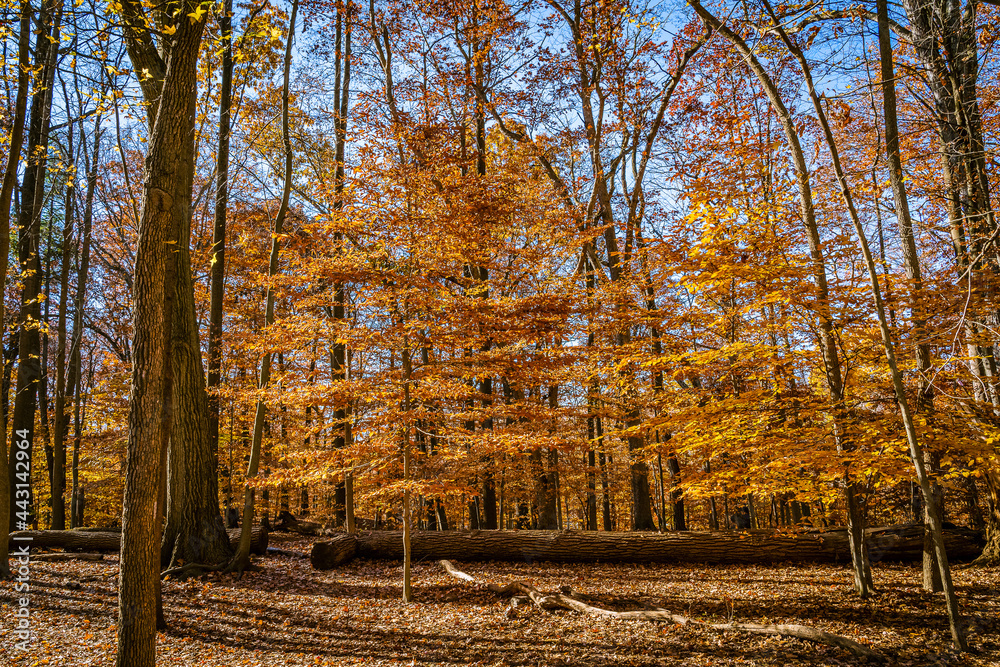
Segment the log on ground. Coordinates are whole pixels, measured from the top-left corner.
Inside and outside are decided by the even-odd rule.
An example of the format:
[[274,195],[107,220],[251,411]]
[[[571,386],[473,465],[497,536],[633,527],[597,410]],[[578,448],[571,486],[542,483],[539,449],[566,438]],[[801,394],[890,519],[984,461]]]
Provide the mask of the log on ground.
[[[263,555],[267,553],[268,543],[268,531],[259,525],[252,527],[251,538],[250,553],[254,555]],[[241,530],[240,528],[226,530],[231,545],[234,550],[238,548]]]
[[293,532],[305,535],[317,536],[323,531],[323,525],[317,522],[307,520],[296,517],[287,511],[281,511],[278,515],[273,527],[275,531],[286,532]]
[[310,556],[310,561],[314,569],[323,570],[328,570],[350,561],[354,558],[357,552],[358,541],[353,534],[344,534],[335,536],[330,540],[315,543],[312,548]]
[[[787,562],[851,562],[846,529],[803,532],[796,534],[767,531],[732,532],[716,531],[687,531],[668,533],[569,531],[414,531],[411,541],[413,559],[524,562],[544,561],[559,562],[692,562],[714,564],[757,564]],[[313,565],[318,569],[331,569],[355,556],[374,559],[401,560],[403,556],[401,532],[396,531],[361,531],[353,535],[341,535],[314,545]],[[901,525],[866,530],[869,550],[873,561],[914,561],[921,559],[923,544],[923,526]],[[949,529],[945,533],[949,559],[959,560],[975,558],[983,548],[979,533],[965,529]]]
[[[116,552],[120,550],[121,532],[104,532],[69,530],[45,530],[43,531],[21,531],[9,534],[9,544],[13,547],[26,544],[33,548],[60,548],[67,551],[105,552]],[[257,555],[265,554],[268,542],[268,533],[259,526],[255,526],[252,531],[251,553]],[[228,530],[231,545],[235,548],[238,544],[240,529]]]
[[50,553],[31,554],[31,561],[61,562],[62,561],[101,561],[105,558],[103,553],[89,553],[56,552]]

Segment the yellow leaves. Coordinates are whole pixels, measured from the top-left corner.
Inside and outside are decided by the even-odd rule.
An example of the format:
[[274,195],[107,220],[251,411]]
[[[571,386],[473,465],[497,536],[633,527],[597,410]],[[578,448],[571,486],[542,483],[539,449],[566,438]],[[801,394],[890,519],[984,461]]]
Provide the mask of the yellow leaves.
[[[177,29],[176,25],[170,25],[163,28],[162,32],[167,35],[171,35],[175,34]],[[143,71],[148,74],[148,69]]]
[[187,15],[191,20],[192,24],[200,22],[207,12],[206,3],[202,3],[192,12],[188,13]]

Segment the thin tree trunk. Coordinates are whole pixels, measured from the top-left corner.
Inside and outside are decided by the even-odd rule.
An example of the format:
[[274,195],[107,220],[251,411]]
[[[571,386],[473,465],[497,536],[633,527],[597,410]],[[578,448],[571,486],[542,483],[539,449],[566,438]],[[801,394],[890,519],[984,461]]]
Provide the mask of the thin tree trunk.
[[409,345],[409,335],[404,335],[402,354],[403,386],[403,400],[402,407],[404,414],[401,445],[402,452],[403,474],[404,489],[403,494],[403,589],[402,596],[404,602],[409,603],[413,601],[411,585],[411,562],[412,558],[411,539],[412,524],[411,507],[411,492],[409,486],[411,479],[410,427],[410,415],[411,403],[410,388],[412,372]]
[[[346,137],[350,96],[351,70],[351,46],[353,24],[350,3],[338,2],[335,33],[335,79],[334,102],[336,108],[335,131],[335,199],[333,208],[336,213],[342,212],[344,204]],[[348,526],[349,532],[353,532],[353,487],[353,480],[349,470],[335,487],[336,523]],[[339,404],[334,411],[334,446],[341,449],[349,446],[350,415],[347,407]],[[334,382],[346,380],[348,375],[346,346],[338,336],[331,351],[331,374]],[[342,281],[334,284],[333,318],[343,327],[346,322],[347,289]],[[333,236],[339,252],[345,236],[338,230]]]
[[[18,359],[15,401],[11,421],[11,430],[19,442],[25,442],[29,462],[33,457],[38,388],[41,378],[41,341],[38,323],[41,318],[40,300],[41,270],[39,251],[41,212],[45,187],[50,114],[52,98],[52,85],[56,68],[58,49],[49,40],[51,36],[57,45],[62,13],[61,0],[48,0],[40,13],[41,28],[38,33],[35,49],[36,65],[41,68],[37,84],[33,90],[27,141],[28,160],[21,185],[21,205],[18,218],[18,263],[23,278],[20,302]],[[30,481],[17,487],[15,465],[9,467],[10,489],[27,492],[27,514],[31,520],[35,495]],[[26,515],[22,511],[20,519],[11,513],[10,519],[11,529]],[[11,447],[10,456],[15,456],[15,448]]]
[[[70,361],[67,380],[67,388],[74,393],[74,438],[72,468],[71,526],[76,527],[82,525],[82,498],[79,483],[79,452],[81,440],[81,428],[82,344],[84,331],[83,318],[86,291],[89,275],[90,252],[92,235],[93,205],[97,181],[97,168],[100,156],[101,129],[102,115],[98,114],[94,124],[93,145],[93,154],[87,158],[86,150],[87,183],[82,222],[82,234],[76,285],[77,289],[74,301],[73,331],[70,346]],[[64,433],[69,429],[65,415],[62,429]],[[87,146],[81,124],[81,143]]]
[[[800,197],[800,211],[806,229],[816,293],[816,309],[819,321],[819,343],[823,359],[827,385],[831,394],[834,439],[839,450],[847,447],[840,422],[843,408],[843,379],[836,343],[835,328],[829,302],[829,293],[824,256],[814,209],[808,167],[793,119],[772,79],[744,40],[703,7],[697,0],[692,0],[691,6],[704,22],[732,43],[759,80],[782,127],[793,161]],[[848,477],[845,481],[855,586],[859,596],[870,597],[872,590],[868,558],[863,538],[863,527],[857,520],[860,514],[856,502],[853,481]]]
[[[281,114],[282,138],[285,157],[283,190],[278,212],[275,218],[269,261],[268,277],[272,278],[277,275],[281,236],[289,205],[291,186],[293,155],[290,142],[289,109],[290,70],[298,6],[298,0],[293,0],[285,48]],[[261,397],[256,406],[249,464],[247,472],[240,540],[236,553],[228,569],[242,573],[250,563],[250,550],[254,512],[254,491],[252,482],[258,473],[266,410],[265,400]],[[274,324],[275,293],[270,281],[266,290],[264,323],[265,329]],[[269,385],[271,366],[271,352],[265,351],[261,362],[258,387],[262,392]]]
[[[929,344],[926,340],[921,269],[915,239],[903,174],[899,140],[894,68],[886,0],[877,0],[877,9],[881,81],[886,139],[886,153],[889,170],[890,183],[893,191],[899,232],[903,251],[903,263],[911,290],[910,295],[911,315],[918,379],[918,395],[916,409],[917,413],[925,413],[933,409],[933,389],[929,379],[931,365]],[[941,591],[941,582],[935,555],[929,519],[925,518],[925,552],[923,562],[923,588],[930,592]],[[936,481],[932,481],[932,493],[939,497],[935,507],[942,509],[943,492]],[[924,463],[932,465],[933,456]],[[943,516],[939,516],[937,521],[943,521]]]
[[[67,187],[60,273],[60,290],[57,325],[56,385],[53,443],[52,512],[51,527],[56,530],[65,529],[65,466],[66,458],[65,437],[67,421],[65,396],[67,385],[66,353],[67,347],[67,313],[72,241],[74,223],[73,188]],[[70,173],[74,172],[70,162]]]
[[[17,86],[8,152],[0,194],[0,263],[0,295],[5,294],[10,250],[10,220],[11,200],[17,181],[18,166],[24,137],[24,123],[27,105],[29,82],[31,20],[33,13],[29,2],[25,0],[21,3],[18,41]],[[8,468],[7,439],[7,416],[5,412],[0,430],[0,526],[10,526],[11,513],[12,486]],[[8,555],[9,544],[1,544],[0,549],[0,579],[10,578]],[[0,325],[5,322],[5,302],[0,298]],[[4,375],[5,384],[9,384],[5,362]]]
[[232,44],[232,0],[225,0],[219,22],[223,44],[216,174],[216,188],[213,239],[210,275],[210,298],[208,336],[207,390],[209,395],[208,426],[209,438],[213,451],[218,451],[220,423],[220,402],[216,391],[221,379],[225,277],[226,233],[229,175],[230,134],[232,102],[233,51]]
[[[964,652],[968,649],[958,610],[957,598],[951,576],[943,535],[938,505],[939,499],[934,493],[925,466],[923,449],[917,438],[914,422],[895,355],[895,345],[889,327],[874,260],[847,181],[839,159],[837,146],[819,97],[815,90],[809,67],[801,50],[779,26],[776,31],[800,64],[816,114],[823,131],[843,198],[857,235],[860,248],[866,263],[887,362],[892,376],[894,391],[906,434],[911,457],[927,508],[926,517],[931,526],[953,640],[957,649]],[[774,18],[768,0],[763,1]]]

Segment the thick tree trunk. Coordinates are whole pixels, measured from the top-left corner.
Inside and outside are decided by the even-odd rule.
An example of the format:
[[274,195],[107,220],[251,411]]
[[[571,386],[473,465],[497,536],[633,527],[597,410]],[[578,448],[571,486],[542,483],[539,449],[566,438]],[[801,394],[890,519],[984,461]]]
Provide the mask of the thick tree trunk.
[[[161,565],[174,567],[181,561],[188,563],[220,564],[227,561],[232,554],[219,510],[217,442],[212,439],[208,397],[199,336],[190,253],[190,215],[175,220],[177,248],[172,257],[176,279],[170,287],[174,304],[170,344],[170,406],[172,413],[168,459],[166,518],[161,543]],[[195,161],[186,159],[180,162],[175,176],[189,201]],[[190,117],[194,114],[195,88],[190,91]]]
[[322,524],[317,522],[300,519],[296,517],[289,512],[282,510],[277,516],[274,526],[274,531],[289,532],[293,532],[305,535],[319,535],[322,529]]
[[[159,529],[156,512],[164,431],[162,418],[167,375],[170,371],[169,338],[174,318],[174,294],[178,281],[175,255],[187,257],[188,240],[177,235],[190,224],[191,187],[194,168],[194,113],[197,85],[197,63],[205,22],[180,22],[165,51],[166,62],[155,47],[143,6],[134,0],[121,3],[121,16],[130,27],[124,31],[130,59],[136,71],[148,70],[149,76],[140,82],[146,101],[150,129],[144,177],[133,291],[133,326],[132,367],[119,581],[116,666],[121,667],[155,667],[156,598],[159,581]],[[216,473],[214,465],[210,471],[213,481]]]
[[217,456],[210,441],[208,427],[208,402],[196,318],[187,226],[179,234],[179,245],[173,259],[177,262],[174,295],[176,307],[171,344],[172,406],[172,420],[168,458],[167,512],[161,545],[161,562],[163,566],[175,567],[181,559],[186,563],[218,564],[226,561],[232,556],[219,508],[218,495]]
[[979,566],[995,566],[1000,565],[1000,474],[995,470],[989,470],[985,476],[986,484],[986,504],[987,510],[985,518],[986,530],[986,545],[980,557],[974,563]]
[[[465,561],[652,562],[743,563],[754,564],[787,562],[851,562],[849,539],[846,529],[806,532],[796,535],[781,534],[770,531],[730,532],[687,531],[683,533],[618,533],[579,531],[414,531],[411,537],[412,558],[421,560],[460,557]],[[314,568],[327,569],[340,563],[353,548],[356,557],[396,560],[404,558],[399,531],[360,531],[352,535],[343,534],[314,545]],[[880,561],[914,561],[922,558],[923,530],[920,524],[872,529],[866,530],[866,541],[871,552],[878,554]],[[946,530],[950,558],[975,558],[981,551],[979,535],[966,529]]]

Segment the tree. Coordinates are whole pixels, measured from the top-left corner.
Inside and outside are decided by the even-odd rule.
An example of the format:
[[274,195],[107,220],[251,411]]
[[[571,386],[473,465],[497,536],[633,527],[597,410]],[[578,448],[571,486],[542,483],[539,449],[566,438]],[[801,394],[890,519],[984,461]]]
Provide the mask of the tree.
[[[761,83],[784,131],[795,169],[800,199],[801,217],[806,228],[815,285],[819,326],[819,341],[825,368],[827,385],[831,396],[833,420],[833,434],[839,450],[845,448],[843,416],[843,380],[840,360],[834,333],[835,327],[831,313],[825,260],[814,208],[808,168],[793,118],[781,97],[780,93],[761,63],[743,39],[699,4],[693,2],[692,6],[704,21],[734,45]],[[852,561],[854,568],[855,589],[863,598],[872,594],[871,573],[863,537],[863,525],[858,506],[856,484],[848,475],[845,481],[845,492],[848,509],[848,523],[852,549]]]
[[[17,379],[14,409],[11,418],[11,431],[19,441],[27,442],[28,461],[32,459],[37,401],[41,375],[40,353],[41,291],[41,264],[39,252],[41,222],[47,170],[47,161],[52,91],[58,55],[58,39],[62,14],[62,3],[56,0],[44,4],[40,12],[42,28],[37,35],[34,52],[39,73],[33,84],[26,149],[29,157],[20,191],[21,205],[18,217],[18,259],[22,280],[20,303]],[[15,466],[10,464],[10,488],[15,488]],[[33,506],[34,493],[29,483],[27,504]],[[14,528],[14,515],[10,514],[11,527]],[[37,521],[32,510],[27,513]],[[16,452],[12,446],[11,457]]]
[[[4,168],[2,184],[0,188],[0,257],[7,258],[10,250],[10,215],[12,194],[17,183],[17,175],[22,143],[29,84],[28,68],[29,64],[30,26],[33,12],[30,3],[26,0],[21,5],[18,38],[18,51],[17,64],[18,70],[17,87],[7,160]],[[0,435],[0,526],[9,525],[11,514],[12,486],[8,471],[6,419],[5,413]],[[10,576],[8,556],[9,545],[5,542],[0,547],[0,578],[6,579]],[[6,292],[8,264],[5,259],[0,275],[0,296]],[[5,303],[0,297],[0,327],[5,321]]]
[[[293,0],[286,39],[283,79],[281,117],[282,137],[285,159],[282,195],[278,210],[275,216],[268,267],[268,278],[273,279],[278,272],[278,264],[284,226],[288,211],[291,188],[293,156],[289,128],[289,95],[292,52],[298,6],[298,0]],[[240,573],[249,565],[251,535],[254,513],[254,489],[251,485],[258,473],[266,412],[265,400],[259,397],[256,404],[250,456],[246,478],[247,486],[245,492],[239,548],[230,567]],[[260,365],[258,390],[263,393],[268,387],[270,381],[272,356],[270,351],[265,351]],[[275,323],[275,294],[272,287],[268,286],[265,296],[264,326],[269,327]]]
[[176,24],[161,23],[158,28],[173,33],[163,45],[164,58],[158,52],[143,5],[130,1],[121,4],[126,44],[135,71],[149,73],[141,82],[151,128],[144,176],[133,294],[134,310],[128,440],[122,522],[117,649],[117,666],[138,667],[155,664],[156,600],[160,563],[156,506],[163,449],[170,431],[170,346],[177,286],[184,282],[177,274],[179,263],[172,257],[187,243],[181,232],[187,229],[190,208],[194,142],[194,107],[197,65],[204,25],[201,7],[191,2],[170,2],[161,20],[180,15]]

